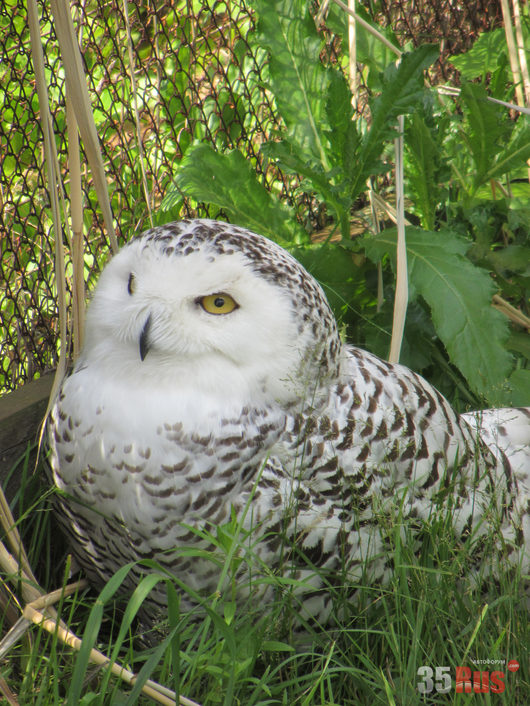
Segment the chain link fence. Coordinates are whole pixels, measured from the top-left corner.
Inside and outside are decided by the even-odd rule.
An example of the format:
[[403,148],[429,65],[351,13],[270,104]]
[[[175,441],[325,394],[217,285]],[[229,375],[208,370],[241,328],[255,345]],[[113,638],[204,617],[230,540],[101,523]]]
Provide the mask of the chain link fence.
[[[220,150],[239,148],[268,186],[280,190],[283,198],[301,205],[305,220],[318,226],[318,214],[312,212],[310,199],[299,193],[297,182],[264,165],[258,147],[281,127],[268,92],[266,54],[253,42],[254,20],[246,0],[166,0],[162,4],[146,0],[127,5],[119,0],[73,0],[71,8],[84,61],[92,105],[101,145],[118,238],[122,242],[151,224],[187,215],[217,215],[201,205],[183,200],[176,209],[163,211],[161,206],[177,162],[193,140],[207,141]],[[26,0],[3,0],[0,9],[0,230],[0,393],[11,390],[57,364],[57,312],[53,257],[53,235],[46,184],[40,115],[31,55]],[[366,0],[362,4],[377,22],[391,26],[402,43],[441,42],[444,56],[467,49],[480,32],[501,23],[499,0]],[[63,181],[68,192],[64,73],[48,4],[39,0],[41,35],[56,144]],[[84,192],[85,274],[89,283],[104,263],[108,249],[94,189],[85,165]],[[442,81],[451,78],[451,68],[442,60],[438,66]]]

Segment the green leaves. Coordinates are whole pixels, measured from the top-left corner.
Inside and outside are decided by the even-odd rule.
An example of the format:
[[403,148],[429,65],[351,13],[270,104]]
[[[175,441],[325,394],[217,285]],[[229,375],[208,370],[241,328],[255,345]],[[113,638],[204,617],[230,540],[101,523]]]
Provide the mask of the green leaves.
[[506,61],[506,39],[504,29],[501,27],[492,31],[481,34],[475,42],[470,50],[463,54],[452,56],[449,60],[460,72],[462,77],[468,79],[473,79],[479,77],[485,77],[487,73],[493,73],[498,67],[500,63]]
[[370,128],[361,133],[362,125],[353,121],[352,96],[344,75],[337,67],[322,65],[319,56],[323,43],[316,29],[305,0],[254,0],[260,19],[258,24],[260,44],[269,51],[271,85],[279,111],[287,127],[284,139],[263,146],[262,151],[269,158],[275,160],[282,169],[302,175],[306,180],[304,187],[317,193],[335,215],[345,238],[349,236],[349,214],[354,201],[363,190],[367,179],[386,170],[380,159],[386,143],[396,136],[395,128],[398,115],[413,111],[424,92],[423,72],[438,56],[438,49],[427,44],[404,56],[397,67],[391,62],[382,78],[382,91],[372,102]]
[[[507,322],[502,315],[491,307],[491,298],[495,288],[486,271],[474,266],[465,256],[470,243],[452,231],[429,232],[410,227],[407,231],[407,249],[412,296],[420,294],[430,307],[436,331],[444,344],[451,360],[460,370],[474,390],[492,400],[502,397],[501,388],[513,365],[513,359],[503,346],[508,334]],[[394,264],[397,234],[395,229],[388,229],[376,237],[365,236],[362,240],[367,254],[374,262],[389,254]]]
[[[351,253],[361,241],[351,242],[351,214],[369,179],[389,170],[384,158],[388,145],[395,138],[398,115],[408,115],[405,125],[406,187],[410,210],[425,229],[409,228],[407,232],[411,297],[422,295],[415,311],[423,312],[408,336],[431,342],[438,334],[450,357],[476,393],[506,403],[517,397],[513,382],[505,382],[513,368],[514,356],[506,349],[507,320],[490,306],[494,285],[485,268],[495,270],[497,288],[509,299],[521,301],[527,271],[517,259],[528,252],[524,226],[509,224],[514,205],[502,209],[496,186],[493,201],[488,184],[509,174],[524,175],[525,161],[530,158],[530,125],[524,115],[513,122],[504,107],[490,102],[485,88],[481,84],[464,83],[456,112],[453,99],[442,98],[425,88],[424,71],[438,58],[438,48],[425,44],[396,60],[388,47],[371,57],[366,48],[375,40],[361,30],[360,58],[370,69],[363,74],[374,96],[369,102],[369,121],[354,115],[350,88],[343,71],[344,59],[325,65],[320,58],[324,43],[315,26],[307,0],[253,0],[258,14],[257,50],[268,53],[268,87],[285,126],[280,136],[262,145],[261,152],[284,172],[301,177],[300,190],[309,195],[331,217],[342,236],[342,243],[315,245],[296,220],[294,209],[281,202],[259,182],[251,165],[236,151],[220,154],[202,143],[191,146],[179,166],[173,191],[164,200],[163,207],[180,204],[183,195],[218,206],[235,222],[262,233],[285,246],[321,281],[339,320],[367,340],[371,337],[357,329],[359,320],[384,322],[385,308],[375,315],[374,287],[375,271],[352,261]],[[361,239],[370,258],[377,260],[395,253],[395,231],[386,231],[380,236]],[[427,345],[419,357],[417,339],[404,342],[406,348],[415,350],[418,367],[430,368],[436,362]],[[342,34],[346,25],[334,9],[329,17]],[[512,349],[525,366],[521,346]],[[524,370],[513,377],[523,388]],[[431,309],[433,327],[428,320],[426,302]],[[496,75],[501,84],[502,65]]]
[[269,52],[271,86],[278,108],[287,127],[287,139],[295,143],[304,157],[321,164],[324,169],[328,168],[323,132],[326,126],[325,101],[329,80],[328,70],[321,64],[319,56],[324,43],[317,31],[306,0],[253,0],[259,17],[257,42]]
[[[269,52],[270,85],[286,128],[283,139],[265,144],[261,149],[265,156],[276,161],[281,168],[304,177],[303,189],[316,192],[335,216],[343,236],[349,238],[349,218],[352,205],[365,186],[366,180],[386,169],[380,159],[386,143],[395,137],[395,126],[398,115],[412,110],[424,91],[423,72],[438,55],[436,48],[426,45],[403,57],[398,66],[390,65],[383,77],[384,90],[372,103],[371,127],[362,133],[353,118],[352,97],[346,80],[337,67],[326,67],[319,61],[323,42],[316,29],[305,0],[254,0],[259,16],[257,42]],[[280,243],[307,241],[291,210],[280,203],[258,183],[252,170],[239,153],[218,154],[204,144],[188,150],[180,165],[175,185],[178,191],[197,200],[213,203],[227,211],[236,222],[262,232]],[[169,209],[178,199],[174,189],[162,205]]]
[[[180,192],[197,200],[214,204],[226,211],[232,221],[268,236],[280,244],[285,244],[292,241],[301,242],[307,239],[305,232],[297,223],[291,208],[282,203],[258,182],[254,169],[238,150],[234,150],[224,154],[220,154],[207,144],[198,144],[189,149],[179,165],[175,181],[176,193]],[[168,194],[166,202],[170,206],[175,194],[175,189]]]
[[474,170],[469,192],[472,197],[481,185],[489,181],[503,176],[513,169],[522,166],[530,157],[530,123],[524,115],[515,123],[510,119],[505,108],[489,101],[486,90],[482,84],[465,83],[462,87],[461,99],[466,111],[466,123],[460,134],[468,147],[474,163]]
[[431,45],[423,45],[410,54],[404,54],[398,66],[391,65],[385,70],[383,92],[370,104],[372,117],[370,129],[365,132],[359,149],[355,155],[356,161],[352,164],[343,166],[349,173],[351,181],[351,195],[352,201],[363,190],[366,180],[374,172],[374,166],[378,165],[385,142],[396,137],[395,125],[398,116],[414,111],[424,94],[423,73],[438,57],[438,49]]
[[442,198],[442,191],[441,184],[446,168],[442,163],[440,145],[440,140],[443,136],[443,119],[439,121],[442,125],[436,125],[436,132],[442,133],[442,135],[436,134],[434,129],[427,125],[425,118],[420,112],[416,112],[409,118],[406,130],[406,141],[405,146],[408,159],[406,171],[407,175],[408,189],[412,197],[411,210],[419,215],[422,226],[428,230],[434,229],[436,218],[436,213]]

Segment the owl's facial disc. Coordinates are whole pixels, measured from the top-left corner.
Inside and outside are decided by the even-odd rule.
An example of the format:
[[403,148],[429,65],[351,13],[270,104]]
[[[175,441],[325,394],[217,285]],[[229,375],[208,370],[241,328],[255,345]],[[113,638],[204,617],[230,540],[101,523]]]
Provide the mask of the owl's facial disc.
[[[229,315],[239,309],[239,305],[231,295],[224,292],[214,293],[214,294],[196,297],[194,301],[195,306],[206,313],[215,317],[221,317]],[[150,350],[155,344],[153,333],[153,316],[150,312],[141,330],[138,340],[139,350],[141,361],[145,359]],[[133,275],[130,274],[128,288],[129,294],[132,294],[131,282],[134,282]]]

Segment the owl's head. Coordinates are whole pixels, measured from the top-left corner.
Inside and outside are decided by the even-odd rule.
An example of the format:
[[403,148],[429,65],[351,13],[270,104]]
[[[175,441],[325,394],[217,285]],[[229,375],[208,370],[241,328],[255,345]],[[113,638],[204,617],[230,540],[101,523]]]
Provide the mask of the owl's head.
[[337,375],[341,347],[334,318],[321,288],[300,264],[278,245],[245,229],[210,220],[187,220],[149,230],[126,245],[107,265],[100,277],[87,314],[85,342],[81,363],[102,365],[115,379],[124,373],[136,380],[191,387],[198,392],[202,389],[230,396],[236,395],[271,396],[286,401],[300,396],[300,388]]

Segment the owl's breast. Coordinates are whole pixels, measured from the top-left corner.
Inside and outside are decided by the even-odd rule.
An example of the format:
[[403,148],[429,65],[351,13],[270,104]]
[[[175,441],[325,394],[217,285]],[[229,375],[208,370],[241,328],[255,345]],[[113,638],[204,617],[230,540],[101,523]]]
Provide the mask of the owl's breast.
[[150,527],[170,516],[177,522],[195,523],[207,519],[215,525],[229,518],[231,503],[253,480],[286,424],[282,413],[266,407],[256,408],[238,401],[220,400],[172,389],[145,390],[141,386],[124,388],[119,381],[106,380],[104,385],[94,385],[87,367],[75,373],[65,381],[49,420],[49,439],[54,480],[57,486],[84,504],[131,527]]

